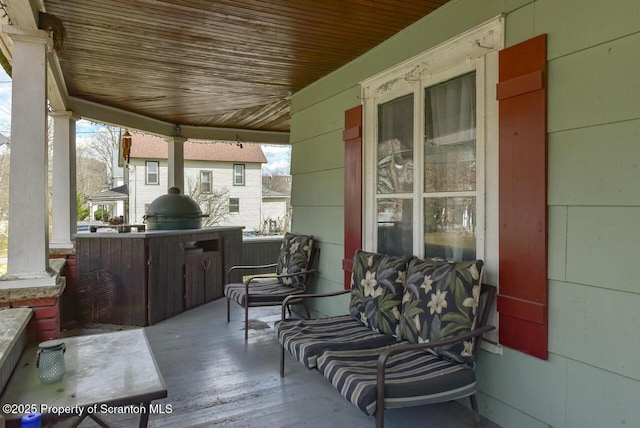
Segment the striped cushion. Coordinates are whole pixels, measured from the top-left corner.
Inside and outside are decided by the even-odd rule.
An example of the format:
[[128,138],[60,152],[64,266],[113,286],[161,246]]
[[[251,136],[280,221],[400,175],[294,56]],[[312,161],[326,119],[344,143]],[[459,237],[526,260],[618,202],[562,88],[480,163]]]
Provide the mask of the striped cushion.
[[[410,351],[392,356],[387,363],[385,390],[385,408],[413,406],[453,400],[469,396],[476,392],[475,372],[463,365],[456,364],[424,351]],[[329,349],[317,358],[317,368],[341,394],[367,414],[374,415],[376,410],[376,389],[377,359],[385,346],[376,348],[361,350],[335,351]]]
[[[275,278],[259,278],[251,281],[249,288],[249,304],[253,306],[260,305],[278,305],[289,295],[302,293],[304,290],[295,288],[281,283]],[[244,307],[246,298],[245,291],[245,285],[242,283],[230,283],[225,286],[224,295]]]
[[374,332],[349,315],[307,320],[289,319],[275,322],[275,333],[280,342],[296,359],[309,368],[314,368],[316,364],[316,358],[324,351],[330,349],[359,349],[385,345],[397,342],[395,337]]

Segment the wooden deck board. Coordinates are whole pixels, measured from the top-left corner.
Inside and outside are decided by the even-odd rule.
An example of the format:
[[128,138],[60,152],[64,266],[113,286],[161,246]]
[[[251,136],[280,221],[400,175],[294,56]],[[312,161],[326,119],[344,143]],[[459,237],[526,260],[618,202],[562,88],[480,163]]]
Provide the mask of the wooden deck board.
[[[341,396],[319,372],[307,369],[288,355],[286,362],[286,377],[282,380],[279,375],[279,362],[280,348],[273,332],[273,322],[279,318],[279,308],[250,308],[251,329],[247,343],[243,337],[243,311],[238,305],[232,304],[231,323],[226,322],[226,301],[222,298],[145,328],[147,335],[168,390],[168,398],[155,402],[172,406],[171,414],[150,414],[149,426],[154,428],[217,427],[305,427],[309,428],[374,427],[374,418],[366,415]],[[385,411],[385,424],[387,428],[402,427],[475,427],[473,415],[469,409],[457,403],[443,404]],[[137,417],[108,415],[108,420],[123,428],[137,426]],[[497,426],[485,420],[483,427],[490,428]],[[80,427],[95,426],[86,420]],[[57,425],[67,426],[69,421]]]

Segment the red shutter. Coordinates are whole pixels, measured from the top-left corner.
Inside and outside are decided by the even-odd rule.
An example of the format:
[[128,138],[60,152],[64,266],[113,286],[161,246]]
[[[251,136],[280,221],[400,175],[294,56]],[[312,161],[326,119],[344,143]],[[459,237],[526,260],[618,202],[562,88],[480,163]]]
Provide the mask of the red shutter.
[[345,111],[345,128],[343,134],[343,139],[345,143],[345,153],[344,192],[345,196],[344,207],[344,258],[342,263],[344,272],[344,286],[347,290],[350,286],[354,252],[362,246],[362,121],[362,106],[360,105]]
[[499,54],[499,82],[497,86],[497,96],[499,103],[499,292],[497,304],[499,315],[499,338],[501,344],[543,359],[548,359],[547,242],[547,204],[546,83],[546,35],[544,34],[503,50]]

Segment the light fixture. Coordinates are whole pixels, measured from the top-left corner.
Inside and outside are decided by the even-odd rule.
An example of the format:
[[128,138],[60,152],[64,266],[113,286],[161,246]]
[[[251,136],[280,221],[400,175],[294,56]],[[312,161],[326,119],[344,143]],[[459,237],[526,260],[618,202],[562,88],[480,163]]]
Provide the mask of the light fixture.
[[131,134],[129,134],[128,130],[125,130],[125,132],[122,136],[122,150],[123,158],[127,163],[128,164],[129,163],[131,147],[132,147],[132,138]]
[[181,136],[181,129],[179,124],[175,126],[175,128],[174,133],[175,131],[175,136]]

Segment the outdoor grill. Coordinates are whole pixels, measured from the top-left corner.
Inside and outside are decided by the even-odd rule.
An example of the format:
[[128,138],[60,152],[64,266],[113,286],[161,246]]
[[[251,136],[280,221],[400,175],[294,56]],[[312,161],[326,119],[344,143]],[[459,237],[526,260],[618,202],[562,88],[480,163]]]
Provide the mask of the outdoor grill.
[[144,217],[145,222],[149,230],[199,229],[202,227],[202,219],[208,217],[208,214],[203,214],[198,204],[191,197],[181,194],[179,188],[175,187],[170,187],[167,194],[158,197],[150,204]]

